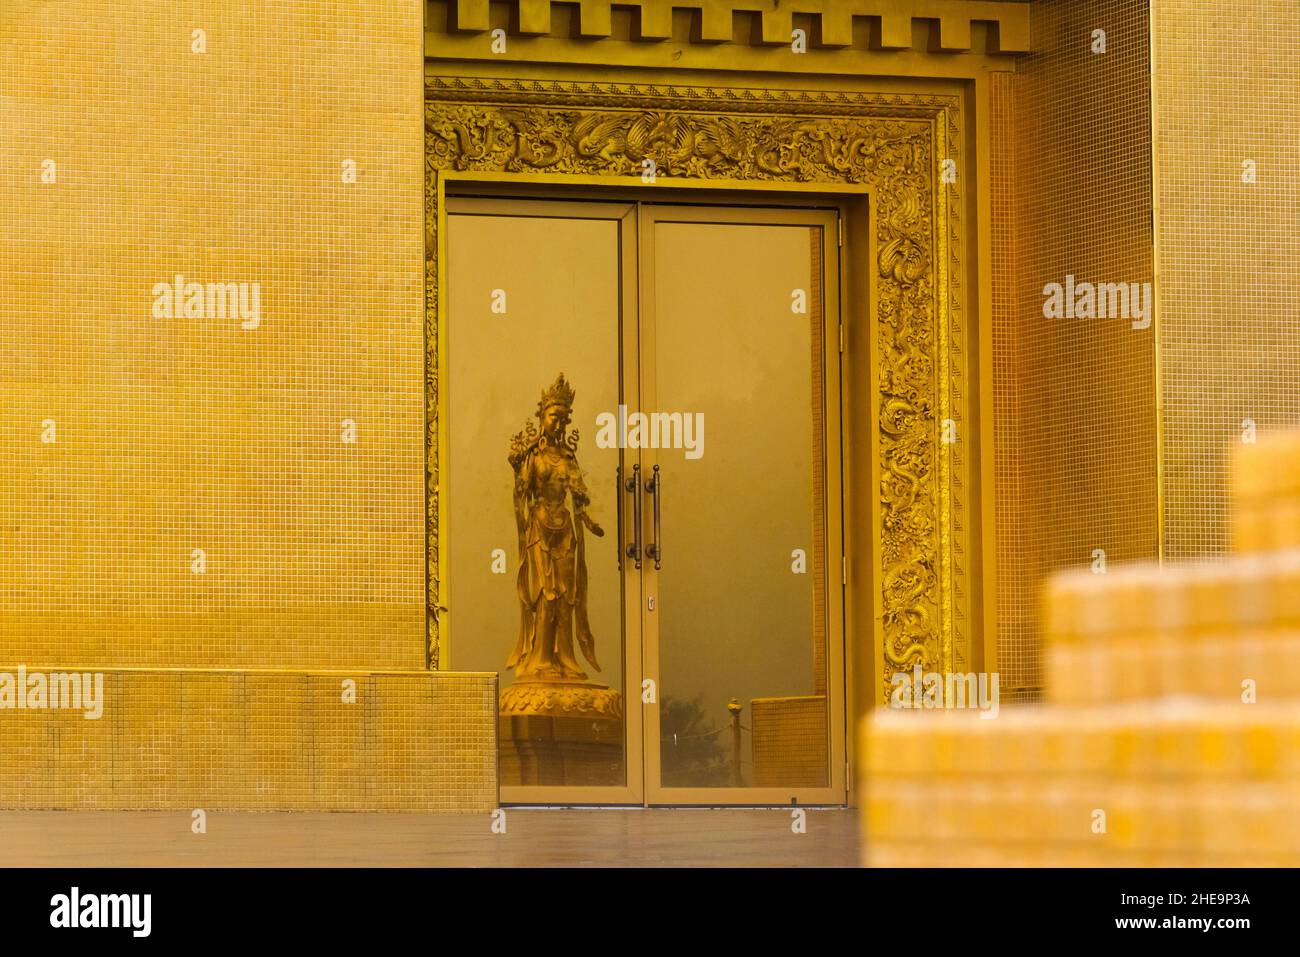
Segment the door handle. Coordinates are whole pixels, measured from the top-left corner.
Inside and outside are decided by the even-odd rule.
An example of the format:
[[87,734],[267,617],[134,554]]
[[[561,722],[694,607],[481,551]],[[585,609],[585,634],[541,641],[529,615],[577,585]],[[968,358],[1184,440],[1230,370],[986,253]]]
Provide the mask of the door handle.
[[632,466],[633,475],[623,486],[623,491],[633,494],[633,541],[625,545],[625,554],[634,560],[636,569],[640,569],[642,565],[642,499],[639,463]]
[[623,549],[624,525],[624,512],[622,470],[621,465],[616,467],[616,496],[617,534],[616,543],[617,567],[621,571],[623,567],[624,553]]
[[654,561],[656,570],[660,569],[663,556],[661,530],[661,502],[662,478],[659,465],[654,465],[653,470],[653,475],[646,483],[646,489],[652,496],[653,532],[654,536],[653,541],[646,547],[646,557]]

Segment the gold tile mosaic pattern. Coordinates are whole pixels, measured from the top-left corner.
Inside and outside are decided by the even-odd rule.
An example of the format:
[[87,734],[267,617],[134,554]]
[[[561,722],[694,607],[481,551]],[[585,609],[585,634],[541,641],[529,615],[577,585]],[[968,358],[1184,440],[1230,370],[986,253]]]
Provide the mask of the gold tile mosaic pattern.
[[1300,338],[1300,305],[1295,289],[1300,243],[1295,214],[1300,205],[1296,131],[1300,126],[1300,17],[1290,0],[1152,0],[1155,161],[1158,208],[1157,252],[1161,272],[1159,313],[1163,444],[1164,545],[1167,556],[1181,558],[1227,551],[1230,539],[1225,448],[1249,436],[1250,429],[1300,425]]
[[[1044,318],[1044,287],[1050,283],[1149,283],[1153,281],[1148,28],[1146,2],[1041,0],[1030,5],[1033,54],[1017,60],[1015,73],[991,78],[993,337],[997,550],[998,659],[1004,700],[1038,697],[1043,683],[1038,598],[1041,583],[1056,569],[1090,563],[1099,549],[1109,562],[1155,557],[1158,546],[1154,328],[1137,329],[1125,318]],[[1104,53],[1100,49],[1096,31],[1104,31]]]
[[[1144,562],[1099,573],[1069,572],[1055,578],[1047,592],[1048,704],[991,714],[968,711],[884,710],[868,718],[864,730],[866,861],[875,866],[997,865],[1016,866],[1296,866],[1300,859],[1300,549],[1272,549],[1210,563],[1188,563],[1162,568]],[[1233,474],[1242,498],[1263,505],[1258,489],[1266,473],[1282,489],[1300,484],[1300,432],[1239,453]]]
[[0,288],[0,441],[0,659],[124,667],[169,666],[422,668],[424,664],[422,138],[422,9],[419,0],[306,4],[284,0],[208,0],[178,5],[62,0],[43,4],[5,4],[0,16]]
[[751,700],[750,722],[752,726],[752,763],[753,785],[759,787],[825,787],[828,782],[829,753],[827,719],[827,703],[824,695],[772,698],[755,698]]
[[[80,710],[8,709],[0,713],[0,808],[113,809],[472,811],[496,807],[495,675],[427,672],[302,672],[167,670],[114,670],[103,673],[103,717],[89,721]],[[355,700],[346,701],[348,680],[354,682]]]
[[1024,387],[1021,363],[1022,324],[1018,318],[1020,288],[1017,236],[1015,122],[1016,76],[1009,72],[990,73],[990,175],[992,263],[994,455],[994,524],[996,532],[996,564],[995,587],[997,660],[1000,673],[1011,694],[1032,697],[1043,684],[1037,648],[1036,610],[1032,597],[1033,562],[1029,551],[1034,538],[1026,533],[1031,520],[1021,465],[1023,418],[1020,396]]

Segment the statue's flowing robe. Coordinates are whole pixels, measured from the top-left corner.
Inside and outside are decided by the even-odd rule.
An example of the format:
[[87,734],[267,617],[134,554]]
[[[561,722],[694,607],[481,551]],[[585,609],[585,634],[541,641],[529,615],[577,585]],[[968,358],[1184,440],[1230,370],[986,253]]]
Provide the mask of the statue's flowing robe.
[[[540,443],[527,451],[516,471],[515,506],[519,540],[519,566],[516,591],[520,602],[520,628],[517,643],[506,664],[522,679],[546,666],[561,669],[563,676],[580,680],[586,677],[576,659],[574,650],[575,626],[577,642],[592,665],[599,671],[586,609],[587,576],[582,522],[576,521],[564,501],[549,502],[540,494],[546,483],[561,480],[578,510],[590,501],[575,458],[567,448],[559,447],[559,458],[547,457]],[[549,633],[549,648],[540,645]]]

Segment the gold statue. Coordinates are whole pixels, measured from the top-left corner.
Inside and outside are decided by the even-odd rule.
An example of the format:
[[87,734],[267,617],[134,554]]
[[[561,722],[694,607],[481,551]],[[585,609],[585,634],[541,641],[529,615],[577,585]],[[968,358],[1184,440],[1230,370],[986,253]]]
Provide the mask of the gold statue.
[[[506,666],[515,670],[517,682],[536,681],[586,682],[587,676],[575,657],[574,640],[591,666],[600,672],[587,611],[587,573],[584,544],[584,527],[600,538],[605,532],[584,511],[591,501],[576,456],[579,431],[568,432],[575,394],[561,373],[552,386],[543,393],[536,412],[541,432],[530,423],[512,439],[509,460],[515,475],[514,498],[519,550],[517,592],[521,606],[519,637]],[[572,515],[566,503],[572,501]]]

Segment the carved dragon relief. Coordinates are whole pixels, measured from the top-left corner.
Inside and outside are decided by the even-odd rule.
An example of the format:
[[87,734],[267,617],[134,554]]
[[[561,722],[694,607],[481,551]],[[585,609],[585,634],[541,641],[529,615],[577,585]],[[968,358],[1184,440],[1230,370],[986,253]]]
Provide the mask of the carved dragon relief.
[[[937,185],[938,158],[957,154],[959,110],[955,98],[938,96],[818,94],[515,81],[463,81],[431,77],[426,82],[427,396],[429,662],[438,667],[437,390],[437,340],[436,183],[440,170],[639,176],[650,159],[660,183],[687,178],[871,184],[876,194],[880,479],[884,661],[880,672],[886,689],[891,675],[919,663],[927,670],[951,670],[955,658],[966,660],[965,637],[955,633],[954,589],[963,595],[961,563],[942,553],[957,546],[964,504],[940,459],[940,418],[961,418],[961,364],[948,357],[959,300],[941,271],[956,269],[956,234],[949,235],[949,212],[956,207],[956,185]],[[940,383],[942,365],[950,381]]]

